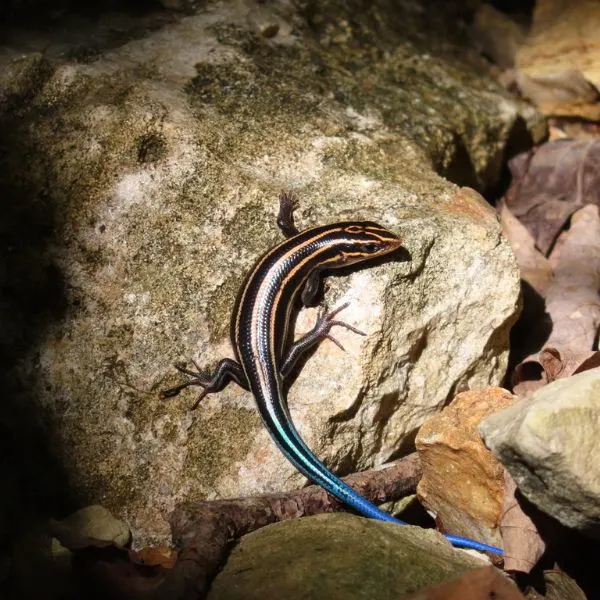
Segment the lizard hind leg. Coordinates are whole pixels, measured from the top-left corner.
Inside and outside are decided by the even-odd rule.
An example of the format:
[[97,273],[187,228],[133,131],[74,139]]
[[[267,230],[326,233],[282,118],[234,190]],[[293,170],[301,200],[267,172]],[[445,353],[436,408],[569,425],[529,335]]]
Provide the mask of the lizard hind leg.
[[240,364],[230,358],[225,358],[219,362],[213,374],[208,373],[200,368],[196,362],[191,360],[196,370],[190,370],[181,365],[174,365],[178,370],[189,377],[189,380],[161,392],[162,398],[168,398],[176,396],[184,389],[191,386],[199,386],[203,388],[190,410],[193,410],[197,408],[201,401],[207,394],[221,391],[232,381],[236,383],[245,389],[249,389],[246,377]]

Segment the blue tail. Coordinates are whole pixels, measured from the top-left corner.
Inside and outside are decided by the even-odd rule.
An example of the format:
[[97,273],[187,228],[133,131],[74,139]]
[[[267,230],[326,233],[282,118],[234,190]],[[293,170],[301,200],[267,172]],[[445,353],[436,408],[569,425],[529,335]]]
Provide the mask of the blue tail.
[[[395,523],[401,525],[407,525],[403,521],[396,519],[383,511],[363,497],[328,470],[317,458],[301,439],[293,424],[285,413],[276,419],[271,412],[268,419],[263,415],[267,429],[283,453],[297,469],[313,482],[321,486],[339,500],[353,508],[360,513],[370,518]],[[484,544],[467,538],[446,534],[445,537],[456,547],[473,549],[503,555],[502,549]]]

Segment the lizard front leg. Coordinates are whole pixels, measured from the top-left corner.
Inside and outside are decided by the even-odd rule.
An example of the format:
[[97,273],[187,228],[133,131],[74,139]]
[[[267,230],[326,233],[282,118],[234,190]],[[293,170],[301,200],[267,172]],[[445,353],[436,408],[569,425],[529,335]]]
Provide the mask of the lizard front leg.
[[280,371],[283,378],[289,376],[299,358],[315,345],[324,339],[328,339],[334,343],[343,350],[345,350],[339,341],[334,338],[330,333],[331,328],[335,326],[340,326],[365,337],[365,333],[350,325],[334,318],[338,314],[350,305],[346,303],[331,312],[326,312],[324,308],[320,309],[317,321],[311,330],[291,345],[283,361]]
[[298,204],[297,198],[290,192],[282,192],[279,197],[280,206],[277,221],[278,226],[285,236],[289,238],[299,233],[299,231],[295,224],[293,214]]

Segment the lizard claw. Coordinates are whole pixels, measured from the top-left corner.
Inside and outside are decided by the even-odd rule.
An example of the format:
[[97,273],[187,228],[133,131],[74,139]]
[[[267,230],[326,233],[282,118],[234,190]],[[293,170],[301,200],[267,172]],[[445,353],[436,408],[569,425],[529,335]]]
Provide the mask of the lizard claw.
[[329,312],[327,312],[327,307],[320,307],[317,318],[317,322],[313,328],[312,333],[315,335],[328,339],[337,345],[341,349],[345,352],[345,349],[341,343],[330,334],[331,327],[340,326],[360,335],[365,336],[365,333],[343,321],[333,318],[349,306],[348,302]]

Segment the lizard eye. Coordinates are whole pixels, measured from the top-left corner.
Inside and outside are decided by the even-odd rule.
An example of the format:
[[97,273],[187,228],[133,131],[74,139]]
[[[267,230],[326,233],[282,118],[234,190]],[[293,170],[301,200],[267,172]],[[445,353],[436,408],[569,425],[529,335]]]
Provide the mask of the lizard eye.
[[368,242],[363,244],[362,244],[360,248],[360,251],[367,254],[372,254],[377,252],[380,248],[379,244],[378,244],[374,242]]

